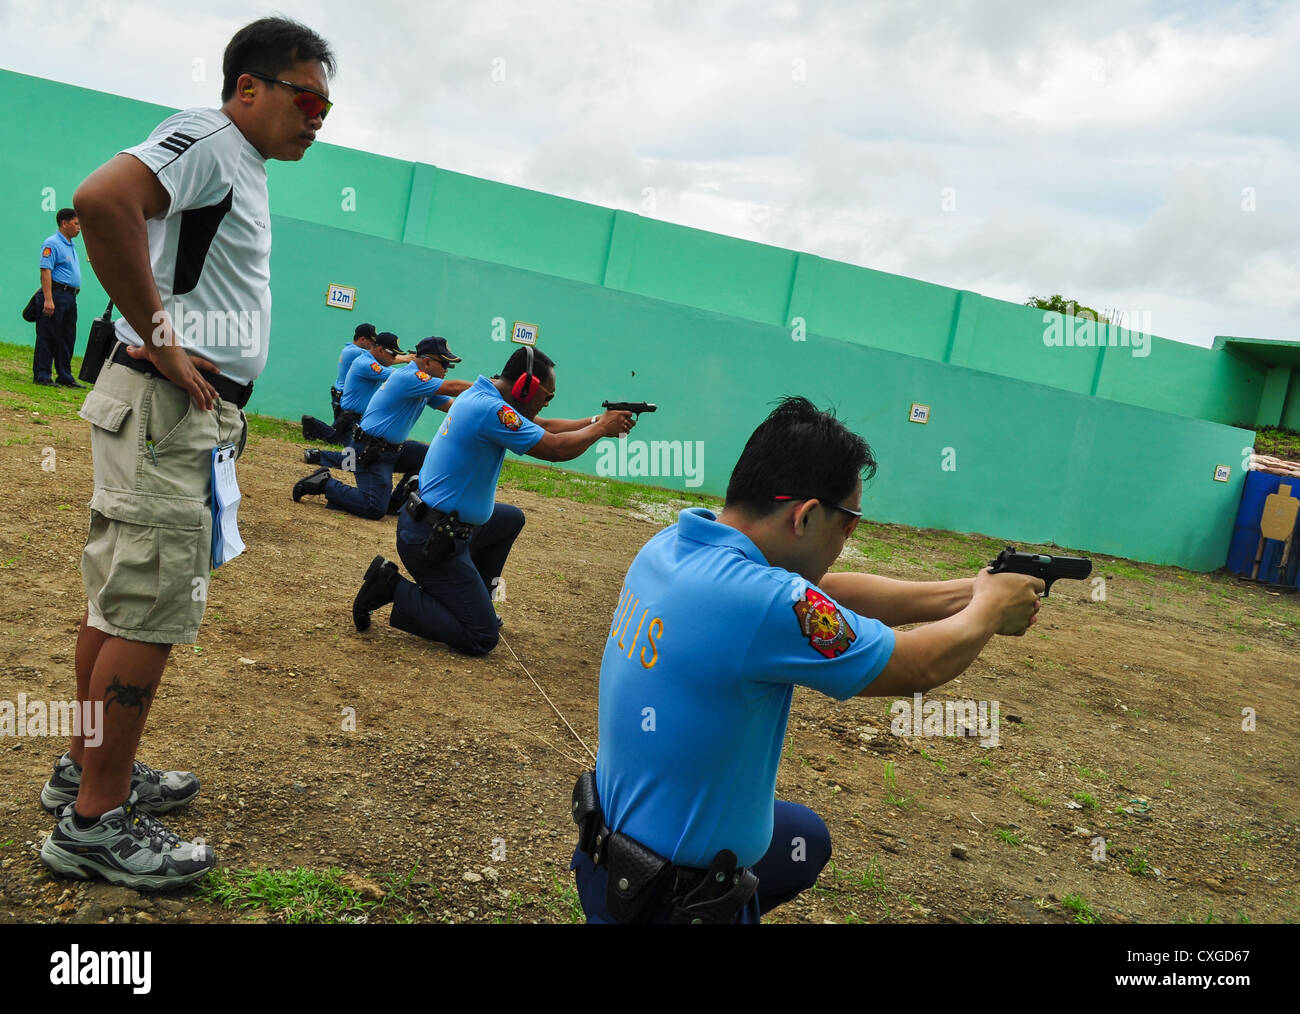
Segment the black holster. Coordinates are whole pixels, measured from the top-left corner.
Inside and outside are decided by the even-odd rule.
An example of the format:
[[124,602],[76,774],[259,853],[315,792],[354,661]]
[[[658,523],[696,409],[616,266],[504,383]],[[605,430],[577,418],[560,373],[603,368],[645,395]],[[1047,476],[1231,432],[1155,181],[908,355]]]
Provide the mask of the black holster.
[[[667,903],[670,923],[689,924],[731,924],[749,902],[758,887],[758,878],[747,868],[736,869],[736,855],[728,850],[720,851],[707,871],[683,870],[631,837],[608,829],[597,794],[595,772],[590,770],[579,777],[573,791],[572,816],[579,829],[578,849],[590,856],[594,865],[605,866],[607,875],[606,906],[611,916],[621,923],[640,923],[653,914],[654,903]],[[687,890],[678,888],[684,879],[695,886]]]
[[722,850],[716,857],[700,883],[687,894],[675,900],[669,922],[676,924],[731,924],[752,898],[758,885],[758,878],[747,868],[736,869],[736,855],[729,850]]
[[341,402],[342,392],[337,388],[331,386],[331,403],[336,422],[336,429],[339,421],[339,418],[343,411],[341,407]]

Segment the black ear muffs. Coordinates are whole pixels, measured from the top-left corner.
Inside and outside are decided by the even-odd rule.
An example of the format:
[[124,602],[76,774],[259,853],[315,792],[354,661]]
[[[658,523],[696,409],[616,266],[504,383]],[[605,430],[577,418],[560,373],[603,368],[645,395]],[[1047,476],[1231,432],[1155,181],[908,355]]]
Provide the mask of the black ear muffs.
[[532,346],[523,346],[526,350],[526,371],[517,378],[512,389],[512,394],[514,398],[522,403],[528,402],[537,392],[540,387],[540,380],[533,375],[534,351]]

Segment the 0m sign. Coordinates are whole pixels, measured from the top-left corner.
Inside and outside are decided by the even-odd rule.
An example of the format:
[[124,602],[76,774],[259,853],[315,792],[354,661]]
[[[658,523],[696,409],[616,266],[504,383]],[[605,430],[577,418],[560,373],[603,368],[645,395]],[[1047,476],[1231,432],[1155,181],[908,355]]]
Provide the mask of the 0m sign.
[[327,306],[349,310],[354,310],[356,303],[356,289],[352,287],[330,284],[327,291]]

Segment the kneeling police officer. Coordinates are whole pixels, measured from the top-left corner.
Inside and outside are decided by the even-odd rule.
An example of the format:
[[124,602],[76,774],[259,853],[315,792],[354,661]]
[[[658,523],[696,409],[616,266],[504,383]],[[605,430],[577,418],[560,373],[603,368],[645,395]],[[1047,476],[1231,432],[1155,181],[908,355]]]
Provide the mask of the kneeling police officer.
[[[754,431],[733,471],[720,516],[694,507],[644,545],[629,569],[602,656],[599,692],[599,753],[595,771],[582,775],[574,789],[573,815],[580,834],[572,865],[588,922],[750,923],[813,885],[832,852],[824,821],[808,807],[773,798],[794,687],[798,684],[843,701],[854,696],[901,696],[930,690],[961,674],[995,633],[1021,635],[1034,620],[1043,581],[1023,575],[982,572],[973,579],[915,584],[864,574],[828,574],[861,516],[862,473],[874,474],[875,461],[868,443],[803,398],[788,398]],[[928,621],[927,627],[896,633],[892,626]]]
[[629,411],[608,411],[587,419],[542,419],[536,415],[556,395],[554,363],[544,353],[525,346],[514,353],[498,378],[479,377],[457,400],[431,444],[418,477],[418,489],[398,515],[397,552],[414,580],[402,579],[395,564],[379,556],[370,565],[354,603],[353,616],[357,630],[369,629],[371,611],[392,601],[391,625],[471,655],[484,655],[498,644],[500,624],[490,597],[524,521],[524,514],[513,505],[495,503],[495,493],[506,450],[554,462],[576,459],[601,437],[624,435],[636,424]]
[[387,368],[375,372],[384,379],[369,401],[345,452],[308,450],[303,454],[309,462],[338,467],[354,466],[356,478],[355,488],[332,478],[326,466],[296,483],[292,494],[295,501],[307,494],[323,493],[329,505],[375,521],[401,507],[394,503],[393,473],[404,473],[404,484],[419,470],[429,446],[423,442],[406,439],[426,405],[446,411],[455,396],[470,388],[469,382],[445,380],[446,371],[461,359],[451,353],[445,338],[434,336],[420,340],[409,363],[399,368]]

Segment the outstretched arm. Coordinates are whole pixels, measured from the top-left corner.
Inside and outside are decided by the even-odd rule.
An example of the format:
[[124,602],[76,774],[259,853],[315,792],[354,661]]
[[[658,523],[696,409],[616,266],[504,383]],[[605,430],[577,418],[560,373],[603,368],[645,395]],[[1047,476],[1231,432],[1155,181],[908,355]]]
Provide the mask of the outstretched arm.
[[939,621],[954,615],[970,604],[974,579],[920,582],[899,580],[863,573],[840,572],[825,574],[817,585],[829,596],[860,615],[871,617],[891,627],[921,622]]

